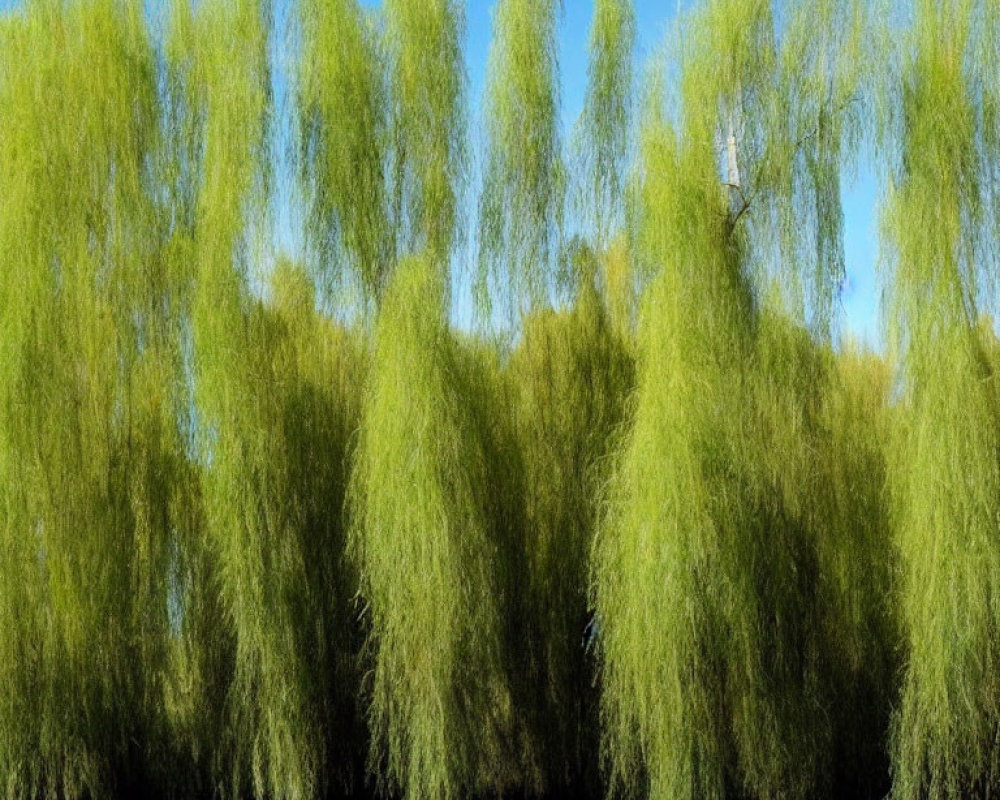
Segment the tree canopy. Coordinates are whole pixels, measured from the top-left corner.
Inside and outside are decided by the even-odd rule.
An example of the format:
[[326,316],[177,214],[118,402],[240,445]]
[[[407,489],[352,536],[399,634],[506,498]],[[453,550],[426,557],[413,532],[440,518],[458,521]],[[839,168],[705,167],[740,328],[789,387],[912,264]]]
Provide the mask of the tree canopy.
[[[700,0],[682,14],[643,70],[632,0],[593,0],[582,111],[564,131],[559,58],[563,5],[555,0],[495,0],[482,110],[474,114],[461,0],[26,0],[0,14],[0,794],[11,799],[388,797],[415,800],[509,797],[768,800],[855,797],[941,800],[994,796],[1000,788],[1000,344],[996,331],[1000,122],[1000,4],[995,0]],[[872,353],[842,334],[839,309],[846,272],[844,190],[860,164],[882,185],[879,234],[886,348]],[[479,313],[469,326],[452,319],[465,304]]]

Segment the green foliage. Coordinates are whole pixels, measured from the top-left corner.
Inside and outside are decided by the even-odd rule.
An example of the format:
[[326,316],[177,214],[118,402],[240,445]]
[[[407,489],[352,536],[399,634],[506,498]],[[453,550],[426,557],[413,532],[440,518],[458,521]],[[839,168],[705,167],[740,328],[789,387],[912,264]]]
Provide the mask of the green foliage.
[[804,659],[803,674],[812,704],[823,721],[811,723],[814,796],[881,797],[888,789],[888,755],[885,736],[894,689],[898,638],[887,599],[893,594],[893,559],[887,506],[884,499],[886,465],[883,449],[887,428],[885,412],[889,371],[882,361],[846,350],[836,358],[827,346],[817,345],[805,329],[779,311],[765,309],[758,326],[754,375],[756,416],[753,429],[762,435],[754,469],[774,508],[769,534],[780,535],[785,546],[797,542],[796,564],[787,564],[793,575],[806,568],[814,573],[798,587],[798,605],[806,626],[785,648]]
[[167,652],[166,569],[173,520],[167,487],[181,454],[172,386],[178,364],[170,338],[176,288],[162,272],[162,232],[148,166],[158,147],[154,56],[141,16],[131,4],[115,2],[47,2],[39,0],[4,18],[0,51],[0,340],[0,694],[0,785],[8,796],[106,795],[135,785],[155,787],[164,767],[163,674]]
[[873,0],[802,0],[793,4],[763,0],[707,0],[684,21],[685,29],[680,48],[679,111],[689,132],[706,147],[715,147],[725,165],[719,174],[727,186],[734,227],[744,236],[750,270],[761,290],[779,286],[787,309],[824,339],[830,336],[835,305],[844,276],[841,176],[852,169],[860,149],[871,129],[874,73],[882,67],[883,33]]
[[[1000,0],[704,0],[683,17],[676,48],[651,68],[640,130],[634,130],[632,70],[636,23],[632,0],[595,0],[586,101],[565,163],[559,129],[558,0],[497,0],[485,100],[478,301],[509,312],[501,340],[450,326],[451,270],[468,225],[461,200],[476,181],[467,147],[463,4],[455,0],[388,0],[373,12],[354,0],[295,0],[284,54],[276,43],[285,7],[253,0],[26,0],[0,16],[0,797],[21,798],[402,796],[411,800],[557,795],[651,798],[966,798],[1000,791],[997,498],[1000,494],[1000,346],[994,328],[1000,125]],[[837,297],[844,275],[842,181],[869,150],[889,167],[882,226],[890,351],[887,360],[835,342]],[[274,223],[285,197],[302,195],[290,231]],[[276,253],[287,245],[304,253],[304,264]],[[276,111],[287,80],[293,106]],[[271,151],[292,136],[294,155]]]
[[219,597],[235,648],[225,696],[224,736],[214,746],[213,782],[222,794],[303,798],[322,792],[330,780],[351,778],[353,739],[338,743],[338,735],[355,730],[353,647],[349,602],[354,586],[339,562],[344,546],[341,512],[346,484],[346,449],[356,412],[343,370],[353,367],[348,336],[317,320],[309,280],[284,262],[274,270],[275,313],[254,302],[247,289],[247,272],[256,256],[251,201],[264,182],[264,144],[268,86],[266,6],[250,0],[238,4],[206,3],[191,18],[185,2],[175,13],[173,74],[187,80],[188,106],[198,122],[190,129],[203,139],[188,150],[203,153],[192,237],[198,271],[193,320],[196,403],[203,472],[206,533],[216,568]]
[[892,328],[899,353],[903,399],[892,441],[893,522],[903,570],[899,604],[906,644],[906,665],[901,702],[893,729],[894,795],[900,797],[963,797],[996,790],[997,728],[1000,718],[995,662],[998,656],[997,615],[993,599],[1000,555],[994,501],[1000,480],[997,458],[998,424],[994,374],[978,324],[981,283],[979,276],[988,262],[979,242],[983,205],[983,137],[974,101],[979,84],[991,80],[973,54],[974,2],[928,3],[917,2],[897,108],[900,152],[884,218],[893,275]]
[[615,238],[603,255],[600,262],[601,270],[597,280],[601,285],[609,322],[619,339],[629,345],[633,343],[637,309],[636,266],[626,238],[622,235]]
[[[594,551],[592,592],[598,618],[603,687],[602,710],[606,761],[613,787],[631,795],[674,798],[829,796],[855,769],[834,764],[833,739],[850,729],[834,712],[841,698],[887,688],[884,623],[877,604],[888,588],[888,574],[845,569],[860,553],[886,555],[874,540],[884,529],[877,516],[860,524],[838,494],[843,481],[862,481],[870,511],[878,512],[878,487],[857,474],[838,445],[826,398],[837,396],[829,357],[785,312],[782,291],[763,298],[758,278],[759,225],[768,215],[757,207],[777,191],[765,169],[775,147],[763,125],[776,52],[770,7],[762,2],[709,2],[691,22],[680,80],[680,105],[672,122],[665,117],[655,85],[641,134],[639,258],[662,268],[644,298],[639,343],[638,387]],[[713,140],[720,127],[739,135],[740,183],[722,184]],[[833,662],[826,654],[847,641],[873,660],[864,667]],[[863,751],[878,766],[878,733],[866,728],[851,756]],[[863,437],[857,446],[877,462],[878,447]]]
[[582,286],[574,306],[568,311],[541,310],[525,320],[523,336],[507,367],[516,395],[515,419],[524,472],[525,511],[524,532],[529,575],[522,647],[530,653],[531,684],[536,687],[531,712],[537,720],[537,741],[548,791],[563,791],[579,796],[598,794],[597,704],[593,688],[593,665],[585,650],[588,614],[586,590],[589,559],[601,491],[607,477],[613,436],[623,417],[624,404],[632,385],[634,366],[623,341],[614,334],[593,284]]
[[477,300],[482,308],[490,308],[490,290],[506,300],[509,311],[519,310],[524,303],[535,304],[546,298],[552,286],[552,265],[562,221],[562,208],[565,179],[558,132],[558,63],[555,38],[558,0],[498,0],[493,17],[494,37],[490,47],[484,117],[487,148],[483,192],[480,204],[480,272],[477,284]]
[[397,200],[396,222],[406,233],[407,249],[414,253],[423,250],[439,262],[446,276],[459,211],[456,196],[465,166],[462,52],[463,18],[462,6],[454,0],[387,0],[384,6],[392,79],[395,173]]
[[841,198],[841,175],[850,174],[872,127],[870,122],[874,77],[882,66],[884,32],[872,0],[811,0],[794,4],[786,22],[775,68],[771,105],[765,118],[768,128],[781,133],[769,136],[761,170],[771,187],[771,204],[778,222],[761,237],[776,247],[784,266],[783,280],[790,307],[822,337],[829,337],[834,321],[835,306],[845,275],[844,237]]
[[[716,303],[709,314],[703,311],[713,287],[728,287],[733,265],[716,243],[722,242],[723,198],[711,181],[713,165],[707,162],[709,181],[699,182],[695,149],[681,170],[677,137],[661,118],[652,117],[642,129],[644,223],[641,240],[649,255],[673,259],[649,289],[644,303],[637,391],[628,435],[619,454],[608,506],[595,546],[593,587],[602,667],[602,725],[606,760],[612,785],[640,797],[720,797],[725,792],[724,757],[717,728],[726,720],[707,671],[711,664],[697,659],[707,624],[705,590],[699,591],[698,563],[712,556],[705,550],[725,537],[714,533],[696,445],[706,424],[694,416],[712,405],[694,402],[695,383],[685,376],[685,365],[697,359],[699,384],[725,365],[704,343],[723,336],[684,322],[692,316],[728,333],[728,304]],[[684,272],[694,266],[712,270],[711,279],[690,282]],[[702,201],[688,206],[697,213],[685,214],[679,198]],[[683,246],[674,246],[673,235],[686,236]]]
[[396,233],[390,227],[389,193],[386,178],[386,157],[388,134],[386,87],[378,66],[381,55],[375,34],[356,0],[301,0],[302,56],[299,79],[303,177],[311,210],[307,231],[317,263],[314,271],[334,287],[356,285],[365,301],[377,299],[384,288],[396,248]]
[[612,232],[624,222],[625,176],[628,162],[632,115],[632,62],[635,39],[635,15],[632,0],[597,0],[590,34],[588,79],[585,103],[576,134],[576,146],[580,153],[582,164],[576,168],[582,174],[582,184],[577,190],[581,196],[577,203],[593,221],[598,246],[605,247]]
[[815,330],[827,336],[833,321],[834,304],[844,278],[844,220],[840,202],[842,172],[852,168],[865,131],[865,108],[871,101],[870,86],[882,48],[878,44],[879,29],[874,22],[870,0],[798,2],[787,26],[778,69],[779,98],[769,124],[786,126],[784,138],[773,155],[779,186],[781,253],[784,261],[798,273],[797,280],[789,275],[789,282],[803,289]]
[[[833,729],[832,776],[834,796],[884,797],[889,788],[887,731],[891,706],[896,700],[899,668],[900,632],[892,601],[897,590],[898,568],[892,545],[889,505],[886,498],[887,466],[885,447],[890,428],[888,406],[890,370],[885,360],[847,345],[843,347],[825,385],[819,421],[823,435],[813,455],[814,471],[820,478],[813,501],[812,524],[822,577],[819,594]],[[803,497],[813,487],[803,486]]]
[[369,720],[373,740],[372,767],[385,783],[413,800],[452,797],[504,787],[515,778],[517,752],[511,752],[515,719],[507,651],[505,582],[511,572],[504,562],[511,554],[492,496],[491,470],[497,469],[483,390],[491,383],[463,356],[446,326],[439,273],[429,258],[412,258],[400,264],[379,314],[371,379],[367,389],[353,491],[353,549],[360,568],[370,634],[367,650],[374,669]]

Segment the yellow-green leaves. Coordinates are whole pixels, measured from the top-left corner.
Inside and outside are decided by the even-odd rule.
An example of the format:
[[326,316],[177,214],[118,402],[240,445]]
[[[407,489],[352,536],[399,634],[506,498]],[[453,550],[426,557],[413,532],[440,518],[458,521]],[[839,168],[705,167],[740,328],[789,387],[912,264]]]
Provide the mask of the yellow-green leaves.
[[492,383],[459,348],[445,322],[440,273],[430,258],[411,258],[400,264],[378,316],[371,378],[366,393],[352,504],[352,539],[370,628],[368,650],[374,672],[369,720],[373,742],[371,765],[385,787],[400,791],[411,800],[442,800],[518,784],[516,724],[505,629],[513,600],[505,590],[510,578],[511,541],[493,499],[500,468],[484,392]]
[[982,178],[996,156],[982,144],[994,134],[983,131],[976,107],[977,86],[992,80],[974,53],[971,36],[978,2],[917,3],[898,95],[898,158],[884,218],[893,282],[890,304],[903,398],[892,442],[893,521],[903,567],[900,608],[906,647],[906,671],[893,734],[894,794],[901,798],[955,798],[995,790],[996,730],[1000,713],[994,664],[998,657],[997,616],[993,602],[1000,559],[993,499],[1000,487],[997,456],[998,424],[994,369],[979,320],[982,275],[993,262],[980,244],[986,191]]
[[263,146],[268,107],[267,4],[248,0],[236,4],[213,2],[200,5],[193,22],[174,31],[187,73],[188,112],[195,116],[193,152],[199,153],[192,247],[199,267],[192,325],[197,435],[204,475],[205,528],[224,625],[234,644],[226,680],[222,740],[202,743],[213,749],[212,779],[224,794],[309,799],[351,775],[357,742],[335,743],[338,732],[355,730],[353,637],[348,604],[354,587],[348,571],[340,569],[344,543],[342,518],[347,440],[353,427],[351,388],[339,373],[352,363],[350,338],[316,315],[309,279],[285,262],[274,268],[276,313],[250,294],[248,275],[262,256],[256,235],[266,195],[267,155]]
[[395,223],[400,227],[405,249],[413,253],[425,251],[435,260],[446,278],[457,224],[462,221],[457,201],[465,166],[463,69],[461,46],[463,30],[463,9],[456,0],[387,0],[385,7],[387,44],[392,85],[394,172],[396,203]]
[[[11,796],[107,794],[126,791],[129,780],[156,786],[165,750],[162,697],[167,631],[165,563],[171,534],[169,503],[154,475],[169,475],[178,453],[168,376],[175,376],[167,334],[172,314],[152,296],[171,297],[172,287],[161,284],[160,222],[148,166],[159,144],[154,54],[138,8],[106,0],[99,2],[34,2],[4,18],[0,51],[0,481],[0,783]],[[137,388],[157,386],[140,398]]]
[[677,62],[680,70],[677,117],[683,117],[692,144],[712,153],[719,182],[725,185],[733,230],[747,247],[750,274],[762,291],[778,286],[786,309],[828,341],[835,326],[834,310],[844,278],[842,176],[852,173],[862,145],[873,132],[874,74],[885,65],[883,24],[869,0],[801,0],[791,3],[773,3],[768,0],[708,0],[685,17]]
[[777,232],[769,237],[779,253],[792,312],[809,321],[819,336],[829,337],[835,322],[834,309],[845,274],[843,215],[841,207],[841,177],[852,174],[862,145],[872,132],[873,82],[883,56],[881,23],[870,0],[812,0],[793,4],[785,28],[776,71],[774,96],[766,123],[781,132],[774,137],[768,157],[778,218]]
[[[876,604],[888,585],[884,575],[843,574],[844,563],[860,551],[886,554],[859,523],[834,505],[837,482],[855,478],[834,444],[822,399],[833,390],[829,352],[785,312],[781,293],[765,293],[760,235],[773,221],[764,208],[779,190],[770,162],[784,132],[767,126],[777,52],[770,3],[736,0],[704,3],[689,22],[680,67],[678,106],[668,115],[655,77],[640,135],[637,252],[644,266],[659,271],[645,293],[640,323],[638,381],[593,553],[592,582],[603,681],[602,722],[607,766],[613,789],[640,796],[686,798],[833,796],[846,778],[836,762],[834,736],[843,735],[831,686],[852,697],[885,689],[886,668],[878,660],[868,672],[818,658],[835,641],[850,640],[877,660],[885,647]],[[853,751],[877,763],[852,786],[878,786],[878,734],[869,726]],[[852,597],[865,616],[848,617],[835,610],[842,593]],[[839,590],[827,595],[819,589],[834,579]]]
[[356,286],[365,302],[377,299],[385,286],[395,254],[398,232],[391,227],[386,175],[387,127],[387,103],[376,32],[356,0],[302,0],[302,61],[299,74],[303,152],[303,178],[311,207],[307,235],[313,247],[316,274],[323,277],[324,284],[337,288]]
[[582,179],[577,190],[581,195],[578,204],[593,222],[597,244],[602,249],[608,246],[610,237],[624,222],[625,193],[632,119],[632,62],[635,38],[635,14],[632,0],[596,0],[590,35],[587,92],[583,113],[578,124],[576,145],[582,157]]
[[586,593],[589,559],[603,491],[610,470],[613,449],[633,380],[634,366],[625,343],[612,328],[592,283],[581,288],[572,310],[557,312],[547,308],[524,318],[524,337],[511,356],[507,370],[516,401],[513,410],[524,484],[524,548],[528,576],[523,592],[522,647],[530,656],[529,684],[537,727],[536,743],[547,792],[597,793],[599,786],[598,695],[593,691],[594,665],[582,642],[595,631],[587,628],[588,610]]
[[490,291],[496,294],[511,312],[546,299],[553,286],[553,266],[560,234],[565,180],[558,129],[558,65],[556,45],[557,0],[498,0],[493,17],[494,36],[490,50],[484,116],[487,154],[480,210],[480,271],[477,294],[481,305],[488,308]]
[[[639,799],[900,797],[939,800],[998,792],[1000,708],[999,345],[991,320],[996,289],[1000,0],[785,0],[700,0],[684,15],[672,60],[653,63],[639,130],[633,131],[632,74],[637,19],[631,0],[595,0],[584,106],[568,159],[561,145],[556,0],[496,0],[484,111],[483,176],[468,153],[461,0],[167,0],[25,0],[0,17],[0,796],[18,800],[131,796],[303,799],[379,791],[411,800],[618,793]],[[833,343],[844,264],[842,184],[874,130],[888,178],[882,225],[890,351],[886,359]],[[481,178],[478,290],[510,323],[498,340],[451,324],[451,282],[471,220],[462,205]]]

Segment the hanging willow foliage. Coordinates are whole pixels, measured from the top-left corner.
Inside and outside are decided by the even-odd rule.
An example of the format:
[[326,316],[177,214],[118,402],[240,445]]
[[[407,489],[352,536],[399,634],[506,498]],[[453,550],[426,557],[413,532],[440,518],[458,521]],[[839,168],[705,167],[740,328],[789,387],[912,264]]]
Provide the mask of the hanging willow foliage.
[[249,297],[246,275],[258,256],[252,229],[253,198],[264,197],[265,122],[268,111],[267,5],[251,1],[235,4],[205,3],[193,17],[184,0],[179,0],[171,45],[178,80],[187,80],[188,107],[200,123],[190,128],[202,140],[185,150],[202,154],[192,241],[199,269],[193,333],[197,411],[202,450],[207,533],[217,567],[218,591],[235,644],[234,661],[226,696],[224,738],[215,744],[215,789],[225,794],[304,798],[323,792],[331,781],[348,780],[358,746],[352,652],[356,645],[348,602],[355,589],[340,565],[344,544],[341,510],[346,482],[346,450],[355,411],[342,370],[353,367],[348,337],[317,321],[309,280],[285,263],[274,270],[275,313]]
[[[244,204],[254,185],[263,133],[265,36],[259,16],[262,9],[251,1],[227,9],[220,3],[205,4],[194,13],[187,1],[174,2],[169,44],[171,78],[180,85],[186,110],[192,121],[182,133],[193,138],[186,149],[201,159],[186,169],[194,175],[191,252],[198,266],[193,325],[196,401],[204,473],[205,532],[218,569],[219,598],[233,642],[233,663],[225,685],[222,740],[210,743],[213,749],[213,788],[237,795],[254,780],[257,789],[284,791],[284,780],[311,782],[310,766],[295,764],[283,775],[282,765],[271,765],[271,731],[265,729],[259,739],[255,716],[257,686],[264,663],[276,648],[266,639],[269,613],[259,595],[267,591],[259,577],[263,525],[241,509],[241,501],[252,492],[248,463],[255,457],[250,442],[244,459],[240,459],[240,444],[253,433],[253,415],[239,406],[239,400],[253,397],[252,368],[267,360],[266,341],[254,341],[244,316],[240,265],[234,262],[245,239]],[[289,708],[276,722],[287,724],[288,716],[302,709]],[[272,702],[263,689],[261,705]],[[258,741],[264,753],[253,752]]]
[[[772,0],[707,0],[682,22],[683,33],[678,48],[679,83],[677,117],[701,116],[699,136],[705,147],[713,146],[723,167],[720,178],[727,187],[734,226],[742,227],[750,272],[760,288],[777,288],[788,311],[808,324],[820,338],[830,339],[835,307],[844,278],[841,176],[854,168],[871,126],[874,74],[882,69],[885,31],[873,0],[800,0],[791,4]],[[719,55],[713,62],[705,56],[713,48]]]
[[387,105],[384,78],[379,68],[381,55],[375,34],[356,0],[301,0],[302,60],[298,77],[302,144],[302,176],[310,206],[307,230],[317,264],[314,271],[334,287],[356,285],[365,301],[377,299],[384,288],[396,248],[397,233],[391,225],[385,161],[388,144]]
[[[698,447],[724,446],[715,416],[739,413],[733,398],[741,382],[736,369],[748,350],[748,301],[737,264],[726,247],[724,197],[716,187],[712,158],[693,146],[684,151],[667,123],[656,113],[642,128],[644,248],[670,260],[648,291],[643,308],[637,390],[630,431],[619,456],[605,517],[595,545],[593,587],[602,671],[602,723],[605,757],[612,786],[640,797],[724,797],[730,763],[723,731],[727,718],[716,671],[726,662],[719,648],[728,644],[728,633],[718,628],[719,641],[713,635],[714,607],[725,602],[715,586],[709,595],[706,575],[719,573],[719,549],[739,532],[716,531]],[[721,386],[724,377],[727,385],[706,404],[700,387]],[[700,280],[690,280],[694,264],[700,269]]]
[[891,370],[884,359],[846,345],[836,357],[836,364],[824,388],[820,421],[823,434],[814,451],[813,463],[820,476],[811,499],[811,520],[820,566],[819,602],[822,615],[823,650],[829,676],[827,688],[833,723],[832,796],[883,797],[890,791],[887,733],[891,706],[896,701],[900,643],[898,622],[891,602],[896,590],[896,558],[892,546],[889,505],[886,498],[887,470],[885,446],[891,426],[887,409]]
[[634,349],[638,300],[635,255],[631,247],[628,234],[622,233],[615,237],[599,260],[599,270],[596,276],[607,313],[609,324],[619,339],[631,349]]
[[[171,2],[166,48],[176,160],[173,195],[178,218],[186,223],[175,232],[177,256],[195,262],[197,286],[192,319],[191,354],[194,366],[197,451],[201,461],[204,550],[188,554],[192,579],[185,588],[182,624],[185,639],[178,665],[190,669],[187,685],[180,680],[175,701],[186,745],[212,791],[236,794],[252,781],[237,751],[249,752],[254,735],[245,684],[251,671],[250,622],[237,618],[241,612],[253,620],[254,610],[238,596],[240,578],[250,568],[236,560],[244,553],[251,563],[254,555],[244,543],[227,551],[226,542],[243,531],[226,519],[227,508],[235,507],[245,488],[229,493],[224,478],[237,470],[230,455],[242,432],[235,411],[237,370],[249,370],[243,332],[241,285],[235,260],[244,229],[243,207],[256,175],[256,150],[263,138],[264,95],[261,75],[264,41],[256,4],[248,2],[226,9],[219,3],[203,4],[195,13],[187,0]],[[211,713],[198,720],[196,702],[209,698]],[[217,452],[205,435],[213,433],[224,446]]]
[[597,0],[590,32],[588,78],[584,108],[577,128],[575,146],[579,150],[580,162],[576,169],[582,176],[577,204],[594,225],[597,246],[601,249],[607,247],[611,234],[624,224],[626,176],[632,127],[632,64],[635,42],[635,14],[632,0]]
[[599,796],[598,720],[593,665],[584,648],[588,634],[587,573],[600,493],[606,480],[613,435],[621,421],[625,401],[632,384],[634,366],[624,342],[612,330],[592,280],[581,288],[575,304],[569,311],[542,310],[524,319],[523,337],[507,367],[516,396],[515,419],[524,472],[525,509],[524,534],[529,573],[522,645],[530,656],[533,716],[537,718],[537,742],[547,790],[581,796]]
[[409,799],[446,798],[516,786],[520,780],[509,626],[515,626],[507,607],[513,571],[508,562],[516,554],[495,495],[497,470],[503,468],[483,392],[497,381],[475,367],[478,360],[462,355],[445,322],[439,271],[430,259],[416,258],[401,262],[381,309],[375,335],[374,365],[365,400],[360,444],[352,492],[353,550],[361,568],[362,590],[370,632],[368,654],[374,670],[369,719],[373,741],[371,765],[385,787],[401,790]]
[[[857,676],[835,673],[823,654],[830,636],[865,636],[864,623],[825,615],[819,582],[854,554],[852,540],[818,553],[817,542],[827,526],[832,477],[816,468],[814,452],[830,445],[822,404],[831,369],[806,332],[783,318],[784,300],[761,302],[758,259],[773,216],[767,209],[780,195],[772,162],[790,146],[766,125],[771,104],[783,100],[772,89],[778,52],[769,3],[728,0],[706,3],[687,28],[675,122],[665,120],[656,90],[642,136],[639,248],[643,261],[663,265],[643,305],[638,386],[630,432],[624,443],[594,555],[594,590],[603,671],[605,755],[613,785],[632,793],[666,797],[827,796],[834,782],[830,680],[851,683]],[[867,603],[886,583],[862,579],[849,587]],[[721,176],[715,146],[721,130],[725,165]]]
[[477,283],[477,298],[482,308],[490,308],[490,292],[499,292],[512,312],[525,302],[538,303],[548,295],[553,277],[551,266],[562,221],[562,209],[565,179],[558,132],[558,64],[555,35],[559,0],[498,0],[493,17],[494,37],[490,48],[484,118],[487,151],[483,191],[480,206],[480,268]]
[[439,262],[446,276],[458,216],[457,191],[465,167],[462,51],[463,13],[461,5],[453,0],[387,0],[384,7],[392,83],[396,206],[395,220],[406,236],[407,250],[414,253],[424,251]]
[[[486,91],[478,301],[505,302],[512,328],[503,342],[450,328],[450,266],[464,231],[462,192],[469,188],[460,0],[388,0],[375,12],[352,0],[292,0],[292,124],[273,110],[285,82],[273,36],[286,12],[268,0],[23,0],[0,16],[0,797],[313,798],[379,791],[413,800],[556,795],[691,798],[961,798],[1000,793],[1000,552],[996,508],[1000,487],[1000,345],[991,320],[1000,200],[1000,0],[704,0],[684,21],[675,60],[655,73],[634,173],[631,82],[636,23],[633,0],[595,0],[587,89],[568,173],[561,156],[555,0],[497,0]],[[877,124],[891,177],[883,218],[891,360],[833,345],[844,262],[842,185]],[[291,135],[297,140],[302,231],[306,265],[274,254],[286,160],[268,149]],[[563,242],[565,187],[574,186],[576,240]],[[558,288],[567,307],[544,308]]]
[[781,276],[789,308],[825,340],[831,335],[839,292],[845,278],[844,221],[841,200],[841,176],[850,173],[865,142],[872,103],[872,79],[881,67],[884,31],[873,12],[873,0],[808,0],[791,5],[771,83],[771,107],[766,115],[767,143],[761,152],[760,182],[769,187],[776,220],[770,220],[761,235],[775,250],[782,263]]
[[360,335],[316,314],[313,285],[302,269],[285,262],[279,263],[272,276],[274,305],[285,334],[275,359],[290,366],[290,380],[282,396],[283,457],[288,471],[287,505],[293,510],[305,580],[305,604],[297,609],[295,649],[310,680],[309,697],[319,721],[322,736],[321,769],[328,790],[356,791],[362,787],[367,740],[359,695],[361,683],[357,657],[363,642],[353,603],[359,582],[347,559],[347,522],[344,514],[351,464],[350,453],[360,420],[361,391],[367,368]]
[[[786,314],[767,307],[761,315],[756,334],[756,361],[753,372],[755,416],[752,429],[760,438],[760,453],[749,470],[776,508],[768,525],[773,548],[788,548],[795,560],[784,567],[794,575],[806,570],[808,578],[797,586],[801,631],[783,640],[784,657],[799,663],[805,685],[783,689],[808,693],[807,702],[821,718],[812,723],[813,796],[882,797],[888,789],[888,756],[885,737],[894,689],[896,637],[887,599],[893,591],[891,542],[884,493],[886,468],[883,450],[888,373],[885,363],[848,352],[836,358],[827,345],[817,344],[805,327]],[[780,632],[784,611],[772,625]]]
[[7,796],[104,796],[139,788],[154,792],[169,769],[162,697],[167,644],[167,563],[171,521],[168,483],[180,457],[172,389],[177,363],[168,338],[173,320],[171,276],[161,273],[160,228],[149,169],[158,147],[154,55],[138,9],[112,0],[61,3],[38,1],[4,17],[0,50],[0,338],[0,667],[0,785]]
[[901,798],[953,798],[992,793],[1000,786],[997,769],[1000,690],[996,665],[1000,656],[995,599],[1000,565],[995,500],[999,488],[997,399],[994,376],[977,323],[981,278],[988,254],[979,247],[983,201],[981,156],[995,157],[983,147],[976,105],[980,85],[994,78],[973,55],[975,6],[964,1],[943,3],[917,2],[897,108],[900,155],[883,218],[894,277],[891,307],[903,397],[891,450],[893,521],[903,568],[900,607],[906,646],[906,665],[901,702],[893,729],[894,795]]

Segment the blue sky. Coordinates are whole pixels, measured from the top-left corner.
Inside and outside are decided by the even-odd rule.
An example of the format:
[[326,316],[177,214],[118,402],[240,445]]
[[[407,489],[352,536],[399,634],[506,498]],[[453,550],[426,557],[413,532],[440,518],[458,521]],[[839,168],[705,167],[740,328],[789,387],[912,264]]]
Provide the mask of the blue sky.
[[[877,182],[869,169],[862,167],[856,180],[844,183],[843,197],[845,214],[847,278],[842,297],[841,331],[876,347],[881,347],[879,315],[879,290],[875,270],[877,254],[876,213]],[[587,75],[587,45],[594,0],[563,0],[559,40],[563,136],[567,137],[582,107]],[[488,51],[491,38],[491,17],[494,0],[466,0],[466,44],[465,53],[469,82],[470,119],[474,137],[479,125]],[[663,42],[676,18],[677,0],[636,0],[638,43],[636,58],[636,75],[640,74],[646,60]],[[462,299],[458,296],[456,310],[459,317],[470,317]],[[19,0],[0,0],[0,10],[19,5]],[[367,7],[378,7],[379,0],[360,0]],[[289,231],[293,214],[286,214],[283,227]],[[698,0],[682,0],[685,8]]]

